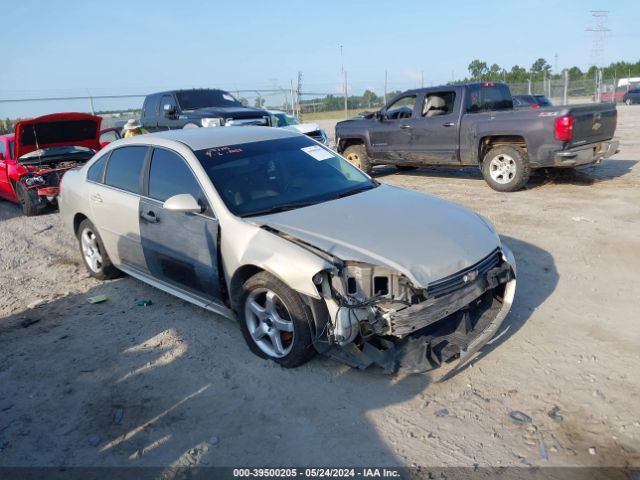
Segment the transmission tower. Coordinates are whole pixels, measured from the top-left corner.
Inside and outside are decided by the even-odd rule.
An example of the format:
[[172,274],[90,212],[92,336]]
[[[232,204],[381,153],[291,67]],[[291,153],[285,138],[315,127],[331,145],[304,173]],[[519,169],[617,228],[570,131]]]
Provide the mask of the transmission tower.
[[606,25],[609,13],[607,10],[592,10],[591,12],[592,22],[590,27],[585,30],[592,33],[591,65],[600,68],[603,62],[604,47],[607,33],[611,31]]

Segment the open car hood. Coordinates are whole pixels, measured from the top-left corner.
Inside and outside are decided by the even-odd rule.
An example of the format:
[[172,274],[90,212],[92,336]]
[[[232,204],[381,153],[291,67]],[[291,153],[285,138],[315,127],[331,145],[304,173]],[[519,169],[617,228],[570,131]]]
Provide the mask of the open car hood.
[[102,117],[81,113],[57,113],[21,121],[15,125],[15,145],[14,158],[18,159],[23,156],[34,151],[45,148],[71,146],[87,147],[97,151],[101,148],[99,140]]

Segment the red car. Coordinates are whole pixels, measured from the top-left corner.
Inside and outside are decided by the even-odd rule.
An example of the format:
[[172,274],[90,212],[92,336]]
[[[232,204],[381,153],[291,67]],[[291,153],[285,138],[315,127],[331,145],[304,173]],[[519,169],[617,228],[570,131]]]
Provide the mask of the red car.
[[45,209],[48,205],[55,204],[59,189],[60,181],[65,172],[86,162],[101,148],[100,139],[101,117],[80,113],[58,113],[18,122],[15,126],[15,134],[0,135],[0,198],[21,204],[25,215],[34,215]]

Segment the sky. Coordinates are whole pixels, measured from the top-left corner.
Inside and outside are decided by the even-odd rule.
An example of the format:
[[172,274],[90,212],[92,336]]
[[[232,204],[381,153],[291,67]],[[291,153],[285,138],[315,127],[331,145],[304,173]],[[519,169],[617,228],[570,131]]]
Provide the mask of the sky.
[[[636,28],[640,12],[640,1],[553,0],[411,1],[324,0],[320,2],[235,0],[229,1],[164,0],[103,2],[83,0],[1,0],[2,52],[6,57],[0,68],[0,100],[54,96],[142,94],[169,88],[215,87],[231,91],[279,88],[288,89],[302,71],[302,91],[324,93],[342,91],[342,70],[346,71],[350,93],[361,93],[366,87],[382,94],[386,70],[389,90],[412,88],[422,84],[435,85],[466,76],[468,64],[476,58],[508,68],[515,64],[528,68],[541,56],[559,69],[576,65],[584,69],[590,66],[592,42],[590,10],[609,9],[602,62],[640,60],[640,31]],[[0,103],[0,118],[48,113],[54,111],[87,108],[87,102]],[[95,109],[106,109],[118,102],[101,100]],[[125,103],[141,103],[141,99],[128,99]]]

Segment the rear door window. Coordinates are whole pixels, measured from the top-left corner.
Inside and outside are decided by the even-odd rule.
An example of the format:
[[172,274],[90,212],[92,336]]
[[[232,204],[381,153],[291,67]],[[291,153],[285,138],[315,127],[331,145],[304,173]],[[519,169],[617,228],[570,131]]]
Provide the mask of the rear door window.
[[140,192],[140,175],[148,149],[146,146],[120,147],[111,153],[107,166],[105,176],[105,184],[125,191],[137,194]]
[[108,155],[104,155],[92,164],[88,171],[87,176],[87,180],[94,182],[101,183],[102,181],[104,168],[107,158],[110,156]]
[[488,111],[505,110],[513,109],[513,100],[509,88],[504,84],[488,82],[486,83],[470,85],[467,90],[467,113],[472,113]]

